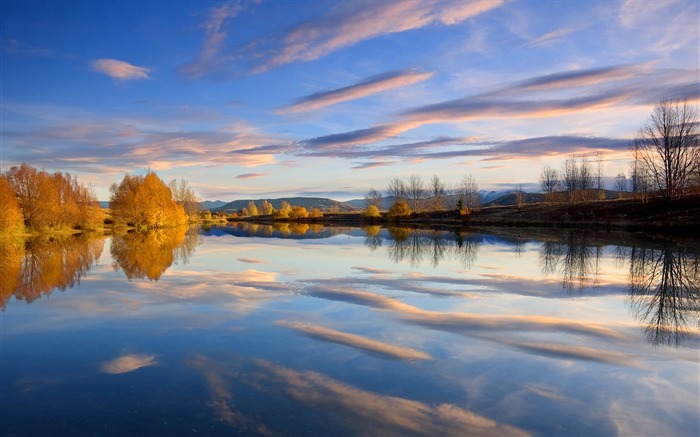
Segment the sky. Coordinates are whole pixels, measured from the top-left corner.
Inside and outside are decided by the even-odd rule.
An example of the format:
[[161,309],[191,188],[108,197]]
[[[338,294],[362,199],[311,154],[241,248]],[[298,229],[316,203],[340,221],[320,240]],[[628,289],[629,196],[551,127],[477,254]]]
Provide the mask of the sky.
[[330,197],[341,201],[361,197],[371,188],[384,191],[390,180],[418,174],[427,182],[434,174],[453,186],[470,174],[483,190],[510,190],[520,185],[536,192],[544,165],[560,169],[567,156],[604,154],[604,172],[609,181],[628,170],[628,145],[661,98],[684,98],[696,105],[700,100],[700,4],[697,0],[581,1],[509,0],[329,1],[282,0],[230,1],[139,0],[63,1],[1,0],[0,132],[2,172],[23,162],[44,170],[68,172],[93,188],[99,200],[109,200],[109,186],[126,175],[155,171],[163,180],[186,179],[203,200],[226,200],[296,196]]

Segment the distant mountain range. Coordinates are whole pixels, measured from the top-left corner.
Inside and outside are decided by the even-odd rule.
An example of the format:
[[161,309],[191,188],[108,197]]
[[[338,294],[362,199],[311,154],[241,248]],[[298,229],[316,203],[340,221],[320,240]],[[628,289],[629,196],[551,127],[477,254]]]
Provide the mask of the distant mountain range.
[[[366,208],[366,199],[354,199],[343,202],[327,198],[305,197],[287,197],[275,199],[245,199],[228,202],[220,200],[211,201],[207,200],[200,202],[200,209],[207,209],[213,212],[220,211],[229,213],[247,208],[250,201],[254,201],[259,209],[262,205],[263,200],[269,201],[275,209],[279,209],[284,200],[293,206],[301,206],[310,211],[316,207],[323,212],[338,211],[356,211]],[[479,194],[482,206],[503,205],[514,205],[517,199],[515,190],[489,191],[481,190]],[[542,201],[544,196],[540,193],[525,193],[525,203],[533,203]],[[384,197],[382,201],[382,210],[388,210],[394,203],[394,197]],[[446,196],[445,201],[445,207],[449,208],[457,204],[457,196]],[[618,192],[610,190],[604,190],[607,199],[617,198]],[[109,201],[99,201],[101,208],[109,208]]]
[[259,209],[262,205],[263,200],[270,202],[275,209],[279,209],[284,201],[293,206],[300,206],[305,208],[310,211],[315,208],[325,212],[331,211],[336,208],[339,211],[353,211],[359,209],[345,202],[341,202],[327,198],[299,197],[288,197],[290,198],[267,199],[248,199],[236,200],[210,210],[215,211],[234,212],[248,207],[249,202],[253,201]]

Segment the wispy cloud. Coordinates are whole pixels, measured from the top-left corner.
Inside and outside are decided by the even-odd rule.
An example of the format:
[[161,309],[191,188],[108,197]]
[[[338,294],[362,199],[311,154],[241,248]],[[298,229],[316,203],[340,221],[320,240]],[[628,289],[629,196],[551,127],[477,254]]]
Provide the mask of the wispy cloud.
[[193,60],[181,66],[179,70],[181,73],[194,78],[198,78],[217,70],[226,56],[222,56],[221,51],[224,49],[228,33],[224,28],[225,23],[247,8],[247,2],[241,1],[229,1],[219,6],[210,9],[207,21],[201,26],[204,30],[205,34],[204,40],[197,57]]
[[622,340],[626,338],[623,334],[600,324],[575,321],[561,318],[540,316],[512,315],[490,315],[463,313],[444,313],[422,309],[380,294],[359,290],[340,288],[331,288],[325,283],[323,287],[311,286],[303,290],[303,294],[326,299],[347,302],[379,309],[390,311],[405,321],[430,328],[451,332],[476,334],[479,330],[484,333],[501,331],[524,332],[547,332],[552,329],[575,335],[585,335],[608,340]]
[[246,174],[241,174],[236,176],[237,179],[250,179],[262,177],[266,175],[267,174],[259,173],[244,173]]
[[385,166],[390,166],[395,164],[394,162],[384,161],[374,161],[376,162],[372,162],[358,163],[351,168],[357,170],[370,169]]
[[103,58],[104,59],[97,59],[91,62],[91,67],[96,71],[117,79],[125,80],[144,79],[148,78],[149,68],[136,66],[120,60]]
[[420,82],[424,81],[433,76],[433,73],[421,73],[413,71],[396,71],[377,75],[366,79],[356,84],[333,90],[317,93],[301,98],[294,104],[280,110],[281,113],[292,112],[298,112],[314,110],[324,107],[364,97]]
[[419,435],[440,435],[523,436],[530,435],[527,431],[498,422],[452,404],[429,405],[415,400],[369,392],[341,382],[319,373],[310,371],[302,372],[276,365],[264,360],[256,360],[257,365],[266,373],[259,375],[259,380],[273,382],[294,399],[315,409],[322,408],[323,413],[342,416],[342,423],[350,423],[354,434]]
[[198,77],[225,69],[240,68],[240,63],[248,63],[252,72],[259,73],[294,62],[307,62],[322,58],[336,51],[382,35],[417,29],[432,25],[441,26],[453,25],[498,7],[502,4],[502,0],[476,0],[469,2],[460,0],[418,1],[411,0],[398,2],[346,0],[336,4],[325,14],[300,23],[283,33],[277,33],[260,36],[245,44],[234,47],[225,47],[227,37],[226,22],[246,8],[244,2],[230,3],[212,10],[204,26],[205,38],[198,57],[181,68],[181,72],[191,77]]
[[[88,172],[111,173],[124,173],[148,166],[156,170],[202,165],[207,166],[235,165],[249,167],[276,163],[275,153],[281,153],[281,149],[265,150],[266,145],[279,143],[279,138],[267,134],[245,121],[216,120],[217,114],[212,115],[206,109],[200,117],[198,108],[189,108],[185,111],[162,109],[158,117],[106,117],[64,107],[44,107],[3,102],[3,112],[26,120],[21,129],[1,132],[5,143],[13,146],[5,150],[4,159],[11,163],[31,162],[35,165],[51,168],[68,168]],[[207,121],[209,126],[201,127]]]
[[459,0],[445,0],[437,2],[407,1],[398,2],[350,1],[342,2],[327,14],[317,19],[305,22],[295,27],[280,38],[281,44],[273,46],[266,52],[256,54],[266,59],[256,67],[256,71],[263,71],[286,64],[298,61],[310,61],[321,58],[338,50],[381,35],[402,32],[432,25],[453,25],[500,6],[502,0],[477,0],[470,2]]
[[551,45],[559,42],[566,36],[576,31],[580,30],[580,28],[574,27],[565,27],[549,32],[538,37],[532,39],[526,43],[527,46],[532,47],[539,47]]
[[156,364],[155,355],[128,354],[102,364],[101,369],[104,373],[115,374],[119,374],[132,372],[141,368],[150,366]]
[[[508,145],[476,138],[437,138],[431,141],[377,148],[370,145],[386,141],[413,129],[431,124],[478,121],[490,119],[529,119],[558,117],[584,114],[621,107],[631,108],[651,105],[664,97],[685,97],[691,100],[700,99],[700,85],[697,79],[698,70],[650,70],[651,64],[641,63],[561,72],[539,76],[497,89],[489,92],[412,108],[396,115],[392,121],[380,123],[366,128],[302,140],[297,143],[302,154],[345,157],[350,158],[373,158],[401,156],[416,159],[423,157],[438,158],[440,154],[432,154],[419,150],[440,146],[456,146],[464,143],[474,147],[466,149],[446,151],[444,157],[474,154],[485,155],[491,152],[498,152],[498,148],[487,148],[496,145],[502,148]],[[571,135],[567,138],[581,138],[578,142],[591,142],[587,135]],[[620,148],[620,140],[614,140],[604,148]]]
[[419,350],[379,341],[355,334],[350,334],[325,327],[313,324],[294,321],[279,321],[279,325],[285,326],[308,335],[312,337],[335,343],[341,344],[373,353],[393,358],[405,360],[428,360],[433,358],[429,355]]
[[45,57],[52,55],[51,51],[45,48],[34,46],[22,40],[8,36],[3,36],[0,41],[3,52],[9,55],[16,56]]
[[656,2],[643,0],[626,0],[620,4],[618,19],[623,30],[633,32],[639,46],[663,56],[675,51],[691,48],[693,56],[697,57],[697,47],[700,36],[698,32],[698,3],[693,1],[673,0]]

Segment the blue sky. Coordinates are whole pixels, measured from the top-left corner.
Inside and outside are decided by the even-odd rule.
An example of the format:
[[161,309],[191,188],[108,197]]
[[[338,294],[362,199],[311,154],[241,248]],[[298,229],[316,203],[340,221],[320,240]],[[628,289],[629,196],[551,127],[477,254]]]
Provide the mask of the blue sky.
[[125,175],[155,170],[162,179],[186,178],[202,199],[272,198],[293,195],[332,197],[341,200],[360,197],[370,188],[384,189],[390,179],[418,173],[427,181],[434,173],[452,184],[471,174],[483,189],[511,189],[520,183],[535,189],[544,164],[559,168],[570,153],[605,153],[604,170],[609,178],[627,170],[627,145],[660,97],[683,97],[696,104],[700,98],[700,9],[698,1],[476,1],[458,0],[418,1],[28,1],[1,1],[2,171],[23,161],[48,171],[65,171],[92,185],[99,198],[107,200],[109,185]]

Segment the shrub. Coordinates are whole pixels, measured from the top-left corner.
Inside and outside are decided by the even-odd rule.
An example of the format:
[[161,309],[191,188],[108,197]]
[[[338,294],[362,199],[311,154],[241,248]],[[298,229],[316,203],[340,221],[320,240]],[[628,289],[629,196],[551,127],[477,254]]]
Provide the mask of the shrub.
[[388,211],[387,214],[389,218],[396,219],[403,218],[407,217],[411,215],[411,210],[406,201],[398,200],[392,206]]

